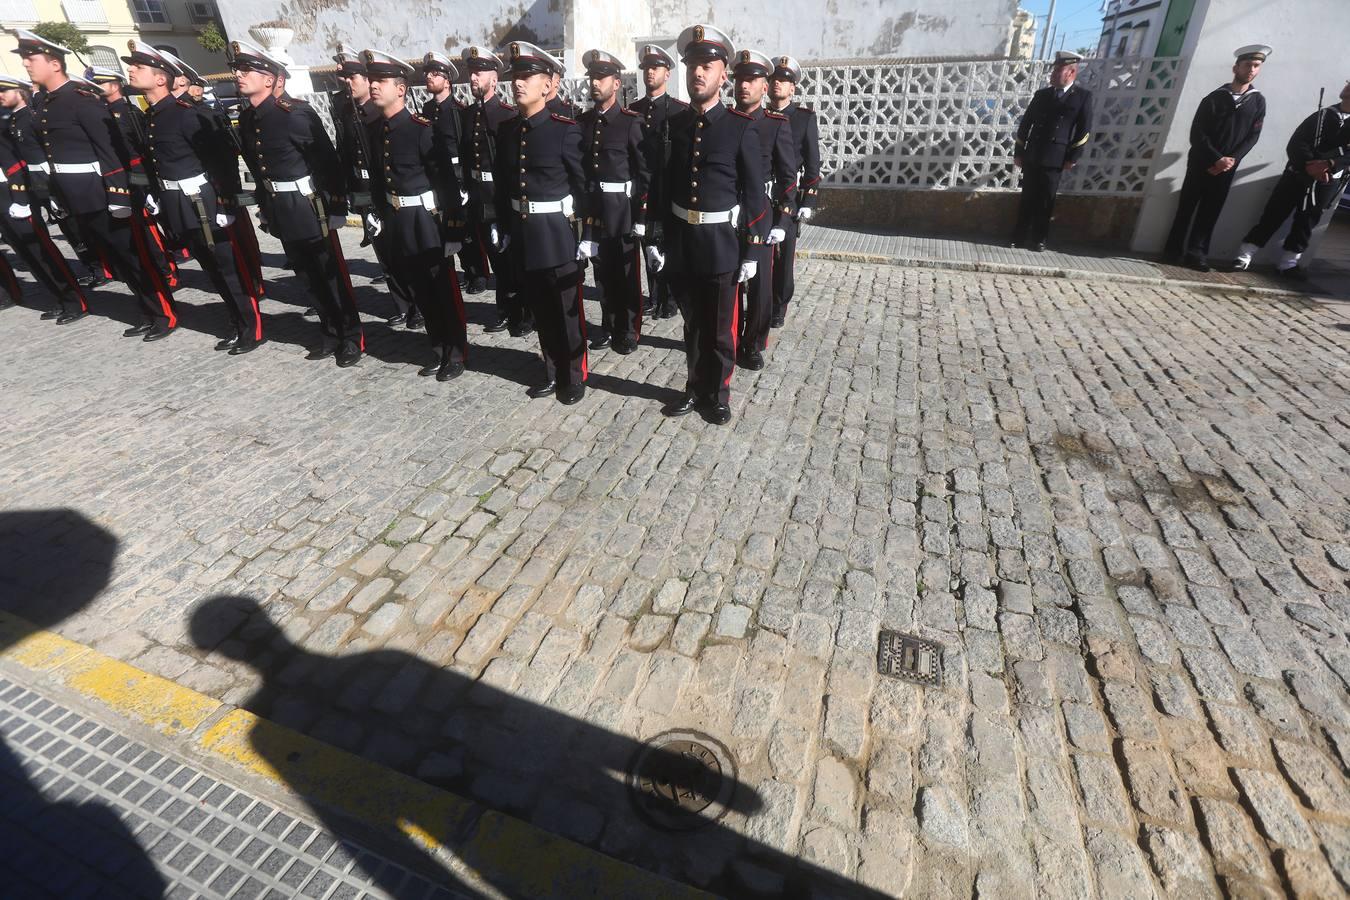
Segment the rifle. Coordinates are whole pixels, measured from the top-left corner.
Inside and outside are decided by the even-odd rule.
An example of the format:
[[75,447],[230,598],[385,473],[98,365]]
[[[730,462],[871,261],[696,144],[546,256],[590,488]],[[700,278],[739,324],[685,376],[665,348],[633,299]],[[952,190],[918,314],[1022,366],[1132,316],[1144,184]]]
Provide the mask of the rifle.
[[[1320,88],[1316,114],[1317,120],[1313,145],[1314,153],[1320,143],[1324,118],[1321,114],[1324,104],[1325,87]],[[1317,204],[1316,197],[1316,191],[1319,181],[1314,177],[1301,204],[1301,208],[1306,210],[1315,208]]]
[[665,102],[665,115],[662,119],[657,171],[653,173],[652,182],[656,189],[648,192],[654,195],[656,208],[655,215],[651,217],[648,231],[649,239],[648,244],[661,249],[664,239],[664,219],[668,205],[667,195],[668,185],[668,172],[671,148],[668,95],[662,95]]
[[[247,164],[247,157],[242,139],[238,131],[246,101],[241,98],[241,102],[236,105],[237,114],[233,119],[226,113],[222,113],[225,117],[225,129],[234,145],[240,161],[244,162],[245,168],[249,173],[250,177],[254,177],[252,171]],[[239,190],[235,197],[236,202],[240,207],[257,206],[257,200],[254,193],[243,188],[241,179]]]

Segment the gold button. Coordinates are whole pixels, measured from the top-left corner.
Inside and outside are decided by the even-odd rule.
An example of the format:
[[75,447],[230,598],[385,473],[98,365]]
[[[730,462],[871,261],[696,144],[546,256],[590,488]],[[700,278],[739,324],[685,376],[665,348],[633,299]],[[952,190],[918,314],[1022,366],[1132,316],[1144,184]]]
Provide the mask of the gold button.
[[698,182],[696,181],[691,181],[691,186],[692,188],[696,188],[698,186]]

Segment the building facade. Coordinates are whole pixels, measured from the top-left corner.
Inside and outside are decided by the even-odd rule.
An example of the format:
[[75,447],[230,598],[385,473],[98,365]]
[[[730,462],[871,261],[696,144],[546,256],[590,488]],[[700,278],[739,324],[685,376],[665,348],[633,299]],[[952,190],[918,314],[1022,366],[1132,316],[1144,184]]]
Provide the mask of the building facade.
[[1008,57],[1014,59],[1031,59],[1035,52],[1037,25],[1035,16],[1027,10],[1019,8],[1013,17],[1009,32]]
[[1111,57],[1154,56],[1163,31],[1171,0],[1110,0],[1103,15],[1102,31],[1097,48],[1096,56]]

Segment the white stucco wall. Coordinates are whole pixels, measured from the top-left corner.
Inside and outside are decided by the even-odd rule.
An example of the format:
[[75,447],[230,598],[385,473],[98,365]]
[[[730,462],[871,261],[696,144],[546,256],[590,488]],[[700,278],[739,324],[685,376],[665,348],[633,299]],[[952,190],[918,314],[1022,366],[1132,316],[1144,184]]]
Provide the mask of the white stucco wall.
[[[1198,0],[1182,55],[1191,57],[1173,124],[1164,143],[1162,164],[1147,190],[1131,247],[1140,252],[1160,252],[1174,216],[1189,145],[1189,126],[1201,97],[1230,80],[1234,49],[1247,44],[1268,43],[1274,50],[1255,83],[1265,96],[1268,109],[1262,137],[1241,166],[1213,239],[1211,256],[1218,262],[1233,255],[1241,238],[1259,217],[1265,202],[1286,161],[1285,146],[1295,127],[1316,108],[1319,87],[1326,88],[1327,102],[1334,104],[1350,73],[1343,52],[1308,52],[1307,48],[1328,46],[1326,36],[1350,34],[1350,3],[1345,0],[1297,0],[1297,15],[1283,4],[1221,0]],[[1268,244],[1261,261],[1277,257],[1283,232]],[[1316,256],[1316,236],[1307,258]]]

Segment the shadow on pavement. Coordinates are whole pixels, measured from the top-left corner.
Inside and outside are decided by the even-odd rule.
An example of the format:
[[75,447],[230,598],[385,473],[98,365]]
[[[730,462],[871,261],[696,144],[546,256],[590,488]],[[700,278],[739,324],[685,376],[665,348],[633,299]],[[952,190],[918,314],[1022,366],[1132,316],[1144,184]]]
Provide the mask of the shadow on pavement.
[[[161,897],[168,887],[141,846],[112,808],[93,800],[49,800],[31,780],[18,756],[0,739],[0,895],[8,897],[46,896]],[[84,608],[108,585],[118,546],[116,537],[71,509],[0,512],[0,610],[21,617],[36,629],[47,630]],[[19,729],[0,720],[0,733],[19,733]],[[0,650],[6,649],[6,632],[0,632]],[[67,756],[61,764],[71,767]]]

